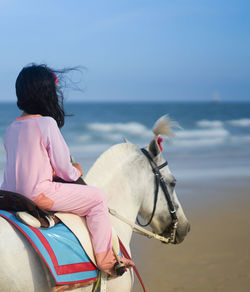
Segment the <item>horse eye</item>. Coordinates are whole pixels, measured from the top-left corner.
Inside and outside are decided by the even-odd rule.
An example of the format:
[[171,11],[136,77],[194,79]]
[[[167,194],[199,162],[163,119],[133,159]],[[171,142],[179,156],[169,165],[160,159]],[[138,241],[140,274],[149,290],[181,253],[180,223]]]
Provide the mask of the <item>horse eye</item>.
[[170,185],[173,189],[176,185],[176,180],[173,180],[170,184]]

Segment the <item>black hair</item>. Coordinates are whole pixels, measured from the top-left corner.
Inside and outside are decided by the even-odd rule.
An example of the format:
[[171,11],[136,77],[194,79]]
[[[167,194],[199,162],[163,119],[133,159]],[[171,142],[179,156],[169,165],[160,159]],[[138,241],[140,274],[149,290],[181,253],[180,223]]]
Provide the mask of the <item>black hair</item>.
[[66,73],[71,70],[75,70],[75,68],[71,68],[60,70],[55,70],[51,68],[44,64],[40,65],[32,64],[23,68],[17,77],[15,87],[16,87],[17,105],[19,108],[28,114],[40,114],[43,116],[49,116],[55,119],[59,128],[61,128],[64,124],[65,117],[64,104],[64,98],[62,89],[58,82],[58,74],[62,77],[63,73]]

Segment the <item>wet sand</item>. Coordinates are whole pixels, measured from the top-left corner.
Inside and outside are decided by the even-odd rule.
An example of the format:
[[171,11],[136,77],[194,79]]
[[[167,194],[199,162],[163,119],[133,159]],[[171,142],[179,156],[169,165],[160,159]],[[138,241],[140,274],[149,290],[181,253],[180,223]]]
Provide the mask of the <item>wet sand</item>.
[[[192,185],[182,185],[177,191],[178,196],[181,201],[186,214],[191,224],[191,230],[184,242],[179,245],[165,245],[153,239],[149,240],[139,235],[135,235],[132,242],[132,248],[136,264],[146,286],[147,292],[183,291],[202,292],[224,291],[231,292],[246,292],[250,290],[250,177],[238,179],[230,179],[223,181],[212,182],[207,181]],[[133,292],[138,292],[143,291],[137,279],[134,286]]]

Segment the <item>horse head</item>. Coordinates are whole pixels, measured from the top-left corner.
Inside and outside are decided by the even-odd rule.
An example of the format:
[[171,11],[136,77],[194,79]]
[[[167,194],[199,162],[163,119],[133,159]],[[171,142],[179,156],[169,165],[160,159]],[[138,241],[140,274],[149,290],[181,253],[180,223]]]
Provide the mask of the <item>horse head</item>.
[[[175,187],[176,181],[165,160],[160,149],[158,135],[172,136],[172,132],[171,127],[177,124],[170,120],[166,115],[157,121],[153,129],[155,137],[146,147],[142,149],[126,140],[126,143],[118,144],[113,146],[103,153],[97,160],[88,173],[85,179],[88,184],[99,187],[104,190],[107,195],[109,207],[116,210],[117,213],[133,221],[138,214],[146,220],[156,234],[169,238],[173,231],[173,222],[177,226],[175,239],[169,241],[172,243],[179,243],[183,241],[189,230],[190,226],[175,192]],[[121,232],[129,234],[128,238],[130,238],[130,226],[126,225],[128,229],[124,226],[120,228]],[[146,151],[150,157],[144,155]],[[157,168],[159,172],[156,176]],[[117,224],[117,220],[113,223]]]
[[170,243],[179,243],[183,241],[190,229],[190,225],[184,213],[175,191],[176,180],[163,156],[159,142],[158,135],[161,134],[169,136],[172,135],[171,126],[176,124],[169,120],[166,115],[157,121],[153,130],[156,136],[146,147],[142,149],[143,154],[145,155],[143,167],[150,173],[149,179],[151,183],[152,187],[145,190],[139,212],[140,216],[143,217],[147,224],[141,225],[144,226],[150,225],[154,232],[167,238],[171,238],[174,226],[176,227],[174,239]]

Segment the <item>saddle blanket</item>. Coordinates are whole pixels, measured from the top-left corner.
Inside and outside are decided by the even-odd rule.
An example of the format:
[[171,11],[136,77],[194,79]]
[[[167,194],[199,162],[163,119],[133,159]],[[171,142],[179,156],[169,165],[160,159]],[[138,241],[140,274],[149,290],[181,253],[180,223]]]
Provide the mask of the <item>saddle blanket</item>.
[[0,216],[7,220],[22,232],[32,245],[44,261],[52,275],[55,281],[56,285],[66,285],[85,282],[90,284],[96,281],[98,276],[98,270],[94,264],[92,263],[77,239],[73,233],[62,223],[58,223],[55,227],[48,229],[39,229],[28,226],[19,221],[12,212],[0,210]]

